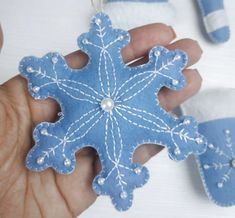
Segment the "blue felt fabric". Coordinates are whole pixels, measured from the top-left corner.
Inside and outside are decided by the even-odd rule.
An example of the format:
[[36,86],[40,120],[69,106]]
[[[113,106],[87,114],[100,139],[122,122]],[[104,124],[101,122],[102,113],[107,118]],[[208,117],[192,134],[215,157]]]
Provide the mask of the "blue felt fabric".
[[[206,26],[214,26],[214,30],[213,31],[209,31],[207,32],[210,39],[215,43],[222,43],[228,41],[230,37],[230,29],[228,23],[225,23],[222,21],[220,20],[224,20],[223,16],[227,16],[225,15],[224,6],[224,1],[222,0],[197,0],[205,25]],[[220,10],[224,11],[224,15],[221,14],[215,15],[213,19],[210,19],[209,24],[208,21],[204,18],[212,16],[212,14],[218,11],[222,11]],[[221,26],[221,22],[222,22],[225,24]],[[217,29],[216,27],[217,25]]]
[[199,125],[199,131],[207,137],[208,141],[208,147],[207,151],[203,154],[197,157],[197,161],[199,166],[200,172],[204,185],[206,191],[210,199],[220,206],[231,206],[235,204],[235,161],[233,162],[235,159],[235,118],[229,118],[225,119],[215,120],[203,123]]
[[[197,124],[192,117],[182,117],[178,119],[173,117],[161,108],[159,102],[156,97],[156,93],[164,86],[174,90],[179,90],[185,85],[185,79],[182,72],[187,62],[187,56],[183,51],[179,50],[170,51],[160,46],[156,46],[149,52],[149,63],[136,67],[128,67],[123,61],[120,50],[129,43],[130,39],[128,32],[112,28],[110,19],[104,13],[98,13],[91,21],[90,31],[81,35],[78,39],[78,45],[89,57],[89,63],[82,69],[71,69],[66,63],[63,56],[57,53],[49,53],[42,58],[26,57],[20,63],[19,69],[21,73],[28,81],[28,88],[31,95],[36,99],[44,99],[50,97],[55,99],[60,103],[62,115],[58,121],[54,123],[43,122],[36,126],[33,135],[36,144],[27,155],[26,166],[32,171],[42,171],[51,166],[57,173],[68,174],[74,170],[76,161],[75,152],[89,145],[97,150],[103,168],[93,181],[93,188],[97,194],[110,196],[115,207],[119,210],[126,210],[131,206],[133,197],[133,190],[145,184],[149,177],[147,169],[143,166],[132,162],[133,153],[140,143],[148,143],[160,144],[168,148],[169,156],[175,160],[184,160],[189,153],[200,154],[206,150],[206,140],[198,133]],[[113,99],[114,107],[109,111],[104,111],[103,99]]]

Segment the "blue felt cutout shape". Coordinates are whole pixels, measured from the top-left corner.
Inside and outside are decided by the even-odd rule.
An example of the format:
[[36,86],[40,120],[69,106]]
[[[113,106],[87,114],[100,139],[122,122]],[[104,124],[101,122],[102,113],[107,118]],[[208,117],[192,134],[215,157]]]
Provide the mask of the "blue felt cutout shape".
[[224,119],[215,120],[199,124],[199,132],[203,133],[207,137],[208,143],[208,148],[206,152],[196,158],[199,166],[200,172],[205,189],[208,196],[212,201],[221,206],[230,206],[235,205],[235,140],[235,118],[228,118]]
[[133,153],[139,144],[150,143],[160,144],[167,147],[171,158],[175,160],[184,160],[189,153],[200,154],[206,150],[206,140],[198,132],[196,121],[191,117],[182,117],[178,119],[165,112],[160,106],[156,94],[164,86],[178,91],[186,84],[182,71],[186,65],[187,57],[183,51],[178,50],[170,51],[160,46],[155,47],[149,52],[149,63],[136,67],[128,67],[123,61],[120,50],[130,42],[128,31],[112,28],[110,19],[104,13],[99,13],[92,18],[90,31],[81,35],[78,39],[78,45],[90,58],[89,63],[82,69],[70,69],[61,55],[57,53],[49,53],[41,58],[27,57],[22,60],[19,67],[21,73],[28,81],[28,88],[31,95],[36,99],[54,98],[60,103],[62,117],[55,123],[43,122],[36,126],[33,135],[35,145],[28,154],[26,160],[26,166],[32,171],[42,171],[51,166],[57,173],[68,174],[74,170],[76,161],[75,152],[89,145],[97,150],[103,168],[93,181],[93,188],[97,194],[110,196],[115,207],[119,210],[126,210],[131,206],[133,197],[133,190],[145,184],[149,177],[148,171],[144,166],[132,162]]

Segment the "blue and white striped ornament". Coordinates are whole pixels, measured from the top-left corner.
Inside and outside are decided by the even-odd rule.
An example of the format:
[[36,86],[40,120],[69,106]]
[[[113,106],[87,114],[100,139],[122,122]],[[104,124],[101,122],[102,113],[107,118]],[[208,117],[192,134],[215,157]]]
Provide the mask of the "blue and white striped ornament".
[[224,8],[224,4],[223,0],[197,0],[202,14],[205,27],[206,30],[212,42],[217,43],[222,43],[228,41],[230,37],[230,31],[227,16]]

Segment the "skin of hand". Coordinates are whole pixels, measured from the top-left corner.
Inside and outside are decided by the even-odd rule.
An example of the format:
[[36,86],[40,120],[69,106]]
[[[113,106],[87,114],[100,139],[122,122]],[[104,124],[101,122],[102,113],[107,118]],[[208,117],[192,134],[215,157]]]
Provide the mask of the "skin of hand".
[[[95,151],[91,148],[87,148],[77,152],[77,163],[75,171],[71,174],[67,176],[56,174],[51,168],[39,173],[31,172],[26,169],[24,163],[27,152],[33,146],[32,131],[36,124],[42,121],[46,121],[53,122],[59,109],[57,103],[51,99],[36,101],[28,94],[26,80],[19,75],[0,85],[0,217],[5,218],[51,218],[55,217],[60,218],[67,218],[76,217],[89,207],[96,200],[97,196],[93,191],[91,185],[93,179],[100,169],[100,164],[99,159]],[[200,59],[202,51],[197,42],[190,39],[184,39],[172,42],[176,37],[175,33],[171,27],[161,24],[151,24],[131,30],[129,31],[131,36],[131,43],[125,48],[122,51],[123,58],[126,63],[138,59],[133,65],[141,64],[147,61],[148,50],[157,44],[165,46],[169,49],[182,49],[188,54],[189,60],[187,68],[183,72],[186,78],[187,83],[184,89],[176,92],[163,88],[160,92],[158,97],[163,108],[169,111],[177,106],[196,93],[200,88],[202,80],[197,70],[188,68]],[[134,162],[144,163],[160,151],[162,147],[155,145],[142,145],[137,150],[133,158]],[[71,68],[80,68],[84,66],[88,60],[86,55],[81,51],[76,51],[66,56],[66,60]]]

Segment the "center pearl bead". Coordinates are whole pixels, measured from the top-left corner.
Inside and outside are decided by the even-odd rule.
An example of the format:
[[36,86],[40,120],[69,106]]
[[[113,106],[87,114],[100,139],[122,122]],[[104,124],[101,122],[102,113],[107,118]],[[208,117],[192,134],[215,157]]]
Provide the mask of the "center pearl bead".
[[103,111],[107,112],[111,112],[114,107],[114,101],[110,98],[106,98],[102,100],[100,104]]

